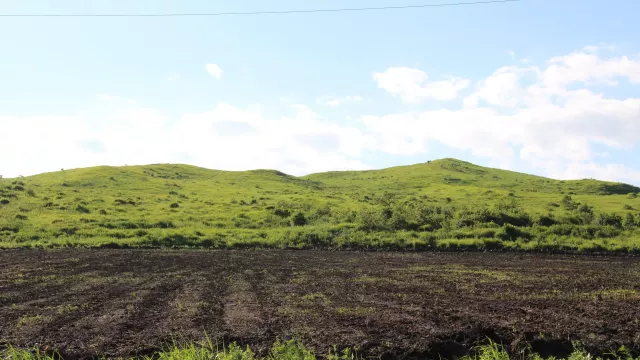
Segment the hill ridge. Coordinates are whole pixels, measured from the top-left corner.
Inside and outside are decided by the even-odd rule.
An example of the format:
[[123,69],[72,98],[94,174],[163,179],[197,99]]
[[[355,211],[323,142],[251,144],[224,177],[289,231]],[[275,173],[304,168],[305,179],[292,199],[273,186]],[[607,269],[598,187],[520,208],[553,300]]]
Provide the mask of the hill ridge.
[[53,172],[26,177],[0,180],[0,247],[51,246],[173,246],[223,247],[373,247],[412,248],[459,246],[478,248],[510,246],[523,249],[534,247],[613,247],[640,250],[640,231],[634,231],[640,223],[640,189],[631,185],[593,180],[564,181],[481,166],[449,158],[416,164],[365,171],[340,171],[318,173],[297,177],[275,170],[223,171],[182,164],[161,164],[120,166],[101,166]]

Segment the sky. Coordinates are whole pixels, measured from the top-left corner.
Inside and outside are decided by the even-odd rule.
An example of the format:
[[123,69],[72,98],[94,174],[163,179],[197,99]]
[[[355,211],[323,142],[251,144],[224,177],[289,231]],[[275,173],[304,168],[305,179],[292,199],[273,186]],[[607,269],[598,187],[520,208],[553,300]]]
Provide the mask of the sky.
[[[481,165],[564,179],[596,178],[640,185],[640,24],[640,0],[524,0],[520,2],[382,11],[203,17],[121,18],[78,17],[74,18],[0,17],[0,175],[11,177],[89,166],[182,163],[223,170],[276,169],[296,176],[331,170],[362,170],[420,163],[449,156]],[[255,0],[104,0],[0,0],[0,14],[201,13],[267,11],[453,3],[449,0],[273,0],[268,2]]]

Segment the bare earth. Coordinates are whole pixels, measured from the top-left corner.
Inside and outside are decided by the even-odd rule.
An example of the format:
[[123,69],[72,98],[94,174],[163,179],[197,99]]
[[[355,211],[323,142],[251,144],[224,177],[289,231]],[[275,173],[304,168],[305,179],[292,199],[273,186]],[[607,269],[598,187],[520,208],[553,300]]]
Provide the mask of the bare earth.
[[599,355],[623,345],[640,350],[640,259],[631,257],[604,257],[475,253],[424,253],[420,254],[302,251],[232,251],[74,250],[48,251],[0,251],[0,344],[58,350],[67,358],[81,358],[96,355],[113,357],[152,353],[171,340],[202,340],[206,333],[213,340],[251,345],[254,351],[265,353],[276,338],[298,338],[320,354],[328,352],[334,345],[356,347],[362,355],[386,358],[450,357],[467,353],[472,346],[488,337],[506,344],[513,352],[528,343],[541,354],[564,355],[578,339],[589,350]]

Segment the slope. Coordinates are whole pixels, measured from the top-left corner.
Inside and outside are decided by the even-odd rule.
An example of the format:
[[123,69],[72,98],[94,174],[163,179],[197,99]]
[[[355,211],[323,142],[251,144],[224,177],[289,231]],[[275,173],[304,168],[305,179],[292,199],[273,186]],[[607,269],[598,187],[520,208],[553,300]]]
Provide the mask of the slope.
[[[532,239],[536,239],[538,245],[580,248],[595,246],[628,250],[637,248],[636,213],[640,209],[639,188],[629,185],[592,180],[560,181],[524,174],[482,167],[453,159],[444,159],[423,164],[360,172],[332,172],[296,177],[272,170],[258,170],[238,172],[213,170],[184,165],[159,164],[142,166],[109,167],[105,166],[54,172],[24,178],[0,180],[0,247],[44,246],[145,246],[349,248],[359,247],[404,248],[465,246],[484,248],[490,238],[502,247],[533,248]],[[540,217],[552,219],[540,222]]]

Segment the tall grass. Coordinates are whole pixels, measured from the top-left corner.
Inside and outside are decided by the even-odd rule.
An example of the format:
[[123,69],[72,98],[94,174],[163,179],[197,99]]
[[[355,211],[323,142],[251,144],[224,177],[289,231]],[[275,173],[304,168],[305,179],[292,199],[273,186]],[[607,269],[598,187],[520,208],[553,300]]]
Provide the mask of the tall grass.
[[[192,343],[181,346],[174,344],[165,350],[151,356],[134,357],[128,360],[313,360],[320,358],[331,360],[357,360],[361,358],[348,348],[340,352],[335,350],[329,353],[318,356],[304,346],[301,342],[294,340],[278,341],[273,345],[269,354],[264,357],[259,357],[248,347],[243,348],[234,343],[222,348],[215,346],[208,340],[203,346]],[[535,353],[513,357],[499,344],[490,341],[489,343],[476,348],[476,355],[465,356],[460,360],[565,360],[565,359],[553,357],[545,358]],[[0,353],[1,359],[22,360],[61,360],[60,356],[55,353],[43,353],[36,350],[28,350],[9,347]],[[585,351],[577,349],[568,356],[566,360],[601,360],[602,358],[593,356]],[[622,348],[614,353],[608,354],[607,359],[626,360],[640,360],[640,357],[634,358],[626,349]]]
[[[503,346],[490,340],[487,344],[476,347],[476,355],[472,356],[465,356],[460,360],[509,360],[513,359],[526,360],[566,360],[561,358],[553,357],[545,358],[535,353],[531,353],[527,355],[522,355],[515,357],[510,356]],[[565,359],[568,360],[601,360],[604,358],[594,356],[578,347]],[[640,357],[635,358],[623,347],[617,351],[607,354],[607,359],[624,360],[640,360]]]

